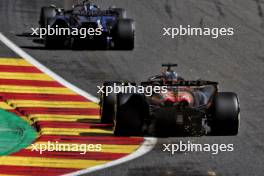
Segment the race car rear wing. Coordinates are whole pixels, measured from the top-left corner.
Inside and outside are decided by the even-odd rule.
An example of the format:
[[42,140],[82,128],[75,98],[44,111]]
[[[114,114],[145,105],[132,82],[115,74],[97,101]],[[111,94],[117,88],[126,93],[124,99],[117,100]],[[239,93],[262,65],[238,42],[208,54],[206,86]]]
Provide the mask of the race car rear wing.
[[115,12],[112,10],[106,10],[90,11],[85,12],[87,11],[76,11],[70,10],[72,11],[67,11],[70,12],[75,15],[85,16],[89,17],[104,16],[110,16],[117,15],[116,12]]
[[209,81],[201,80],[190,81],[184,80],[180,80],[176,82],[174,81],[153,81],[141,82],[141,85],[144,86],[158,85],[159,86],[206,86],[210,85],[217,86],[218,84],[218,82]]

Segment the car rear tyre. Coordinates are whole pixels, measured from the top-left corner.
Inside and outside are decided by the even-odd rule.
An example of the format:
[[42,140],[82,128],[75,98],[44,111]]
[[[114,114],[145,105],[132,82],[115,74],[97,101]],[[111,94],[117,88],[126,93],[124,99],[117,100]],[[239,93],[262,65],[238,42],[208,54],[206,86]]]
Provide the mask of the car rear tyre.
[[[66,36],[60,35],[46,35],[44,39],[44,43],[46,48],[51,49],[64,49],[66,44],[67,38]],[[53,27],[55,26],[59,28],[67,28],[69,27],[67,23],[64,20],[60,19],[54,20],[54,18],[51,18],[47,19],[47,24],[51,25],[51,28],[55,28]]]
[[109,124],[113,124],[114,114],[114,112],[116,100],[117,95],[113,92],[107,95],[106,97],[105,88],[107,86],[112,86],[117,85],[117,86],[121,85],[121,82],[106,82],[103,84],[104,88],[104,93],[101,94],[100,105],[100,119],[101,123]]
[[56,13],[56,8],[52,7],[42,7],[41,10],[40,19],[39,24],[40,22],[40,27],[43,28],[47,27],[48,23],[48,19],[55,17],[57,12]]
[[214,114],[212,118],[211,130],[211,134],[213,135],[226,136],[236,135],[238,134],[239,124],[239,112],[240,114],[239,102],[238,98],[236,94],[231,92],[219,92],[216,96],[214,106]]
[[66,41],[65,37],[57,36],[51,36],[47,35],[44,40],[45,48],[50,49],[64,49],[65,47],[65,41]]
[[135,32],[135,25],[133,20],[131,19],[122,19],[118,20],[114,29],[114,43],[115,49],[126,50],[131,50],[134,48]]
[[114,134],[118,136],[133,136],[142,135],[143,125],[143,118],[142,103],[136,96],[129,94],[120,94],[117,96],[117,100],[115,108],[114,129]]

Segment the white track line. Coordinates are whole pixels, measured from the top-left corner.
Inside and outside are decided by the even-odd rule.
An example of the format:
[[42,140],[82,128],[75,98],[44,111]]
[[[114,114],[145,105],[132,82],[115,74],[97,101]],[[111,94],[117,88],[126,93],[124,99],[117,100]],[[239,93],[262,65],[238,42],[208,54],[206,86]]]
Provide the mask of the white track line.
[[89,99],[94,102],[98,103],[99,102],[98,98],[97,98],[86,92],[75,86],[64,79],[43,65],[31,56],[24,51],[10,40],[6,37],[0,32],[0,40],[8,47],[16,53],[21,57],[42,71],[66,87],[67,87],[77,93]]
[[82,170],[68,174],[64,175],[67,176],[76,176],[85,174],[93,172],[106,168],[118,165],[129,161],[139,157],[147,153],[153,149],[157,141],[157,139],[155,138],[144,138],[145,140],[141,146],[134,152],[125,157],[112,161],[102,165],[100,165],[93,167]]
[[[70,83],[43,65],[31,56],[24,51],[10,40],[6,37],[0,32],[0,41],[2,41],[5,45],[16,53],[22,58],[29,62],[36,67],[66,87],[94,102],[98,103],[99,99]],[[152,150],[157,142],[157,138],[144,138],[145,140],[141,146],[134,152],[125,157],[112,161],[102,165],[100,165],[82,170],[69,174],[66,175],[68,176],[72,176],[89,173],[103,169],[117,165],[132,160],[145,154]]]

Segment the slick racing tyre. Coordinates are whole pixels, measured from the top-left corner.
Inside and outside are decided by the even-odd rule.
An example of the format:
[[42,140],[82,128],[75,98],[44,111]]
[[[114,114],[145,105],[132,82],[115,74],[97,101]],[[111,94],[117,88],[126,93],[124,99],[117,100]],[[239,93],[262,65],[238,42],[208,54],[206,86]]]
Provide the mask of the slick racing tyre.
[[[46,35],[44,39],[44,43],[46,48],[51,49],[64,49],[66,45],[67,37],[66,37],[62,35]],[[60,19],[54,20],[54,18],[50,18],[47,20],[47,24],[52,24],[51,28],[54,28],[52,27],[56,26],[60,28],[67,28],[68,26],[68,25],[64,20]]]
[[121,82],[106,82],[103,84],[104,88],[104,93],[101,94],[100,101],[100,119],[101,123],[108,124],[113,124],[114,115],[114,111],[116,100],[117,95],[113,92],[109,93],[108,96],[106,95],[105,91],[105,87],[107,86],[111,86],[113,87],[114,85],[118,86],[120,85],[121,87]]
[[215,100],[214,110],[214,114],[212,118],[211,133],[212,135],[221,136],[227,136],[236,135],[238,134],[239,124],[239,118],[240,110],[238,98],[236,94],[231,92],[219,92],[216,97]]
[[65,47],[65,43],[66,39],[64,37],[58,36],[60,37],[53,36],[49,36],[47,35],[44,39],[45,48],[50,49],[64,49]]
[[142,106],[142,99],[138,98],[135,94],[118,94],[115,108],[114,127],[114,134],[118,136],[134,136],[141,135],[142,133],[143,127],[143,123],[144,113],[143,115],[144,110],[142,108],[145,106]]
[[133,20],[131,19],[122,19],[118,20],[114,29],[114,43],[115,49],[120,50],[131,50],[134,48],[135,32],[135,25]]
[[48,19],[55,17],[57,12],[56,13],[56,8],[52,7],[43,7],[42,6],[40,15],[40,19],[39,23],[41,28],[43,28],[47,27],[48,23]]

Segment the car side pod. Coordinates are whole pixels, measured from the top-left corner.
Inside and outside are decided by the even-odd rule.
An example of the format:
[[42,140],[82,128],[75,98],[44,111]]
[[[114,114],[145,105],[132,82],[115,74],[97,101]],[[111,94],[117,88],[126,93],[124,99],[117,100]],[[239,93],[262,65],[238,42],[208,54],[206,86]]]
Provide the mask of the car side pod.
[[216,95],[214,103],[212,120],[211,127],[211,135],[216,136],[233,136],[238,134],[240,117],[240,110],[238,97],[235,93],[231,92],[220,92]]

